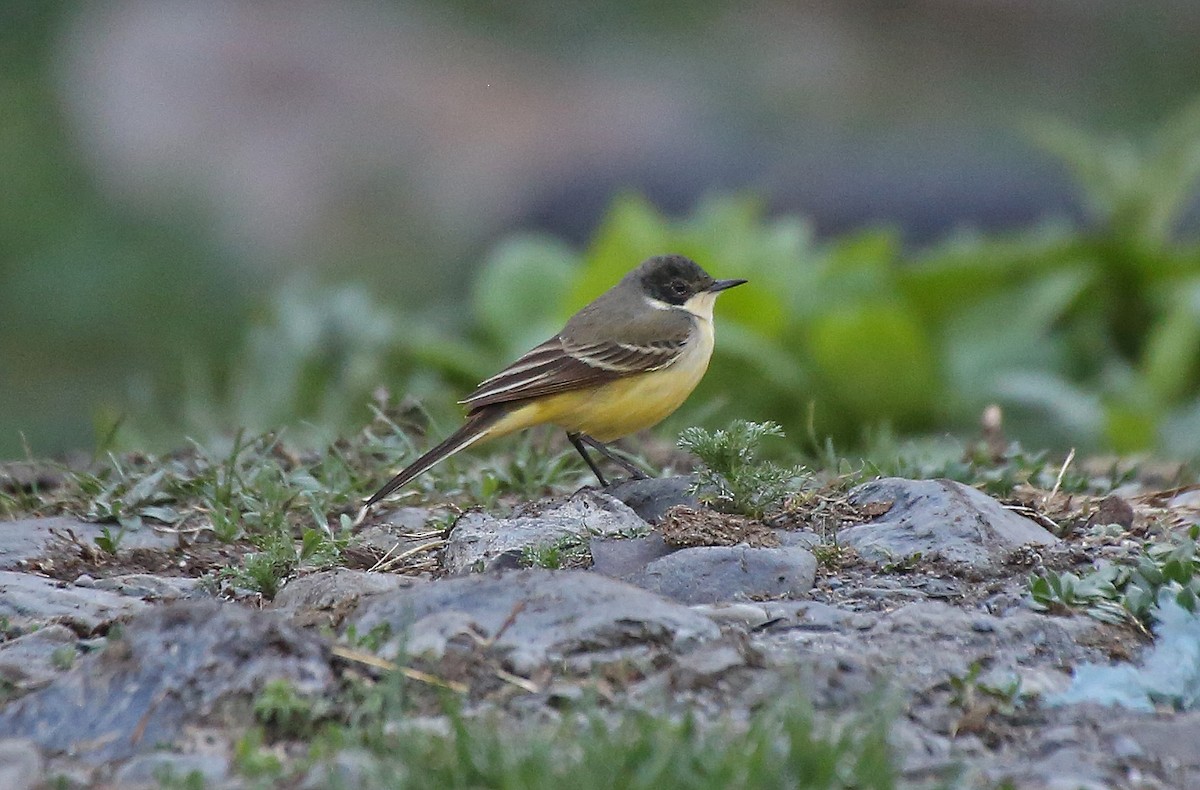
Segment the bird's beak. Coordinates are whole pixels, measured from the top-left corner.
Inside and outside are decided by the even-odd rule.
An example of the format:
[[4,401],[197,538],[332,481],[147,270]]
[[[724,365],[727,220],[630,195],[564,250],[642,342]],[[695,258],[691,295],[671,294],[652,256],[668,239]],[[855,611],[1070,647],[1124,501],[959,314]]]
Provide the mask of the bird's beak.
[[716,280],[707,290],[708,292],[713,293],[721,291],[744,284],[749,281],[742,279],[725,279],[723,280]]

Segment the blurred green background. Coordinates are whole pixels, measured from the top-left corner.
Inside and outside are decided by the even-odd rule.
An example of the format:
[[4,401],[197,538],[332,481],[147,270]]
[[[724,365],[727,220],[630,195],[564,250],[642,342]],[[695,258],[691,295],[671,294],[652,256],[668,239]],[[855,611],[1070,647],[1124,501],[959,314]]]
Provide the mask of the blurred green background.
[[259,2],[114,0],[106,3],[8,1],[0,5],[0,459],[110,446],[162,449],[231,429],[288,426],[293,437],[322,442],[362,425],[377,388],[422,400],[438,419],[453,420],[453,401],[478,380],[554,331],[560,321],[650,253],[685,252],[719,276],[751,278],[752,284],[722,298],[717,358],[701,390],[665,429],[737,418],[780,421],[793,437],[830,437],[850,448],[883,431],[909,435],[973,432],[985,405],[1000,403],[1008,432],[1031,446],[1200,456],[1200,247],[1195,242],[1200,145],[1200,6],[1194,3],[1085,0],[676,3]]

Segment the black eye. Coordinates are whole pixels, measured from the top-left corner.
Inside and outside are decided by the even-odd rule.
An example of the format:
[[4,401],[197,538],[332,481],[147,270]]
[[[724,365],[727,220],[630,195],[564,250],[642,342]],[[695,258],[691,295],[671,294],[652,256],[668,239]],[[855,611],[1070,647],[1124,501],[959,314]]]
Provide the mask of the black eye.
[[677,295],[682,295],[686,294],[688,289],[686,283],[681,280],[673,280],[670,284],[670,290]]

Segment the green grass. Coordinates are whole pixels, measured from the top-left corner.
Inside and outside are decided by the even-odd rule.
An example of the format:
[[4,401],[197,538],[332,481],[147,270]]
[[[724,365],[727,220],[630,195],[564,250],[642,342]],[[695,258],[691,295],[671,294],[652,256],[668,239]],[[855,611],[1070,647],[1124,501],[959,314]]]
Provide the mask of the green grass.
[[[406,719],[403,685],[391,678],[359,695],[352,709],[335,720],[278,683],[261,693],[255,707],[261,723],[244,736],[236,752],[241,775],[284,786],[311,769],[322,775],[323,760],[353,748],[364,771],[353,786],[367,788],[559,788],[567,785],[578,790],[621,788],[854,788],[868,790],[896,787],[898,775],[886,740],[891,714],[878,711],[832,718],[819,715],[794,692],[738,723],[722,718],[703,722],[693,714],[674,716],[627,708],[598,708],[593,702],[563,714],[556,723],[511,721],[499,713],[466,716],[452,699],[443,702],[444,712],[428,727]],[[291,734],[315,732],[305,758],[284,762],[272,746]]]
[[[242,559],[206,579],[214,590],[224,581],[270,598],[300,569],[339,565],[352,527],[352,517],[362,501],[388,475],[416,457],[423,442],[413,439],[420,416],[412,411],[389,410],[379,406],[372,421],[353,436],[314,450],[290,444],[279,432],[252,435],[242,432],[170,454],[108,453],[84,470],[62,469],[65,483],[53,489],[19,491],[4,500],[9,516],[68,514],[103,525],[94,543],[101,552],[118,559],[130,533],[161,527],[189,534],[204,532],[239,552]],[[413,485],[407,502],[447,505],[457,512],[470,505],[501,511],[515,504],[574,489],[586,470],[572,451],[556,446],[557,438],[548,432],[529,432],[491,447],[489,453],[472,453],[437,467]]]
[[535,567],[555,570],[570,567],[577,567],[581,564],[590,560],[587,537],[568,535],[551,544],[539,546],[526,546],[522,553],[521,562],[522,567]]

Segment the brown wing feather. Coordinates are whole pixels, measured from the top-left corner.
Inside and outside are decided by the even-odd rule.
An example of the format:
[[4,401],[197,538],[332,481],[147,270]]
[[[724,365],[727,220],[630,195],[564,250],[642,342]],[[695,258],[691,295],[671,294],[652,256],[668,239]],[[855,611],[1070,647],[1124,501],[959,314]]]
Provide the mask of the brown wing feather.
[[598,384],[635,373],[644,372],[668,366],[678,358],[686,342],[686,336],[678,340],[656,342],[647,344],[617,343],[573,344],[557,336],[527,353],[503,371],[481,383],[476,390],[461,401],[472,413],[485,406],[563,392]]

